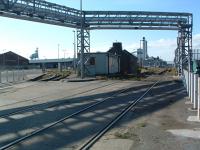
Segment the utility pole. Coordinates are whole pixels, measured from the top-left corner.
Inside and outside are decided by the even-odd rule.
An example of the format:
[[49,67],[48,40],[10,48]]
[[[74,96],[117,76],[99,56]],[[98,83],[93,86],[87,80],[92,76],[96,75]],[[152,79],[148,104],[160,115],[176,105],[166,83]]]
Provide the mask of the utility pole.
[[73,64],[74,62],[73,66],[74,64],[74,70],[76,70],[76,32],[77,31],[73,30],[74,36],[74,44],[73,42],[74,48],[74,59]]
[[60,44],[58,44],[58,60],[59,58],[59,54]]
[[63,57],[65,60],[65,55],[67,50],[65,49],[63,49],[64,57]]
[[82,14],[82,0],[80,0],[80,8]]
[[[18,69],[17,74],[18,78],[18,82],[20,80],[19,69],[19,53],[17,56],[17,61],[18,67],[17,67]],[[13,78],[14,78],[14,77],[13,76]]]
[[83,80],[84,76],[84,30],[83,17],[82,4],[82,0],[80,0],[80,4],[81,18],[81,58],[80,56],[81,64],[81,77]]
[[4,65],[3,69],[4,71],[6,67],[6,63],[5,52],[6,50],[4,48],[3,53],[3,67]]
[[61,62],[59,62],[59,56],[60,44],[58,44],[58,71],[61,72]]

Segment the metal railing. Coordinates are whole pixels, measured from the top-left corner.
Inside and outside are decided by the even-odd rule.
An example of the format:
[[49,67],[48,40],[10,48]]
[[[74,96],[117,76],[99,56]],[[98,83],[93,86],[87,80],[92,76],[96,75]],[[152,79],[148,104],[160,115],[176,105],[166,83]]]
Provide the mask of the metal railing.
[[187,90],[188,95],[191,103],[192,105],[192,109],[197,110],[197,117],[199,121],[200,119],[200,79],[199,75],[192,72],[188,72],[187,70],[184,70],[183,75],[183,81],[184,85]]

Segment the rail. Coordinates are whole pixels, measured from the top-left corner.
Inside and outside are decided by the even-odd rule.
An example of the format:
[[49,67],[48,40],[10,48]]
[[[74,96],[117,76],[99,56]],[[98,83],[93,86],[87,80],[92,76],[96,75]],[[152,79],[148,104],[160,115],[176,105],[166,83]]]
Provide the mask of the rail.
[[100,137],[101,137],[110,129],[123,117],[132,109],[139,103],[137,102],[140,102],[153,87],[160,82],[160,80],[156,82],[144,93],[144,94],[137,99],[132,101],[124,110],[120,113],[109,123],[100,131],[94,136],[90,139],[84,144],[78,149],[80,150],[87,150],[93,146]]
[[[24,136],[9,143],[1,147],[0,146],[0,150],[4,150],[12,147],[19,143],[20,143],[34,136],[47,130],[48,129],[53,127],[59,123],[60,123],[66,120],[82,113],[95,107],[96,106],[100,105],[100,104],[112,99],[117,98],[115,97],[122,93],[128,92],[128,91],[132,90],[133,87],[128,87],[128,88],[119,90],[119,92],[115,93],[114,94],[99,101],[93,103],[88,106],[85,107],[71,114],[56,121],[52,123],[45,127],[39,128],[32,132],[27,134]],[[145,93],[146,93],[150,90],[148,89]]]

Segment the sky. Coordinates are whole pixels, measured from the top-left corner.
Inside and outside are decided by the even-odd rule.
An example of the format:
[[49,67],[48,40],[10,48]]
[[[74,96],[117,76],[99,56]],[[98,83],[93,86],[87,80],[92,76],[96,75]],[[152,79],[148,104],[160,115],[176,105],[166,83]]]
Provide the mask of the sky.
[[[39,55],[40,59],[58,58],[58,44],[59,46],[59,57],[64,58],[73,57],[73,52],[74,48],[73,44],[74,38],[73,28],[69,28],[27,21],[12,19],[10,18],[0,17],[0,53],[11,51],[15,52],[27,58],[39,47]],[[133,30],[93,30],[90,32],[91,36],[91,52],[106,52],[111,47],[113,42],[122,42],[123,48],[131,52],[135,51],[140,46],[140,40],[144,37],[146,37],[148,44],[148,55],[156,57],[158,56],[163,59],[167,61],[173,61],[174,57],[174,51],[177,47],[176,42],[177,35],[177,31],[147,31],[141,30],[137,31]],[[118,11],[122,10],[129,11],[153,11],[176,12],[186,12],[193,13],[194,20],[193,31],[193,48],[200,49],[200,10],[199,8],[200,4],[200,0],[156,0],[83,0],[83,10],[114,10]],[[47,0],[47,1],[59,4],[78,9],[80,9],[80,0]]]

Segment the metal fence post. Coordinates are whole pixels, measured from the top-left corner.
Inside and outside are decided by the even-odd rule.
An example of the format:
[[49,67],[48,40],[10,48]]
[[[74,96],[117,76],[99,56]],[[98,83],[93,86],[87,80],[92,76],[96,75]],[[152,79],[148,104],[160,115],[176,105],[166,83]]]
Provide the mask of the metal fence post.
[[189,94],[189,90],[187,89],[189,89],[189,85],[188,74],[186,70],[185,71],[185,75],[188,75],[184,78],[186,78],[186,84],[187,90],[187,94]]
[[191,74],[191,101],[192,105],[194,101],[194,77],[192,72]]
[[13,72],[13,83],[15,81],[14,76],[14,69]]
[[20,81],[19,73],[19,69],[18,68],[17,75],[18,81]]
[[8,82],[8,69],[6,72],[6,82]]
[[188,70],[188,95],[190,99],[190,83],[191,85],[190,78],[190,72]]
[[192,74],[193,73],[189,72],[190,76],[190,85],[189,89],[190,93],[189,91],[190,96],[189,94],[190,100],[192,103],[192,92],[191,94],[192,88]]
[[197,112],[198,112],[197,116],[200,121],[200,77],[198,77],[198,106],[197,110],[198,108]]
[[189,78],[189,89],[188,87],[189,93],[189,97],[191,101],[191,74],[188,70]]
[[23,79],[21,80],[25,80],[25,78],[24,69],[22,73],[23,73],[22,77],[23,75]]
[[2,74],[0,70],[0,83],[2,83]]
[[197,94],[198,90],[198,79],[197,74],[194,74],[194,99],[193,103],[194,101],[193,105],[193,109],[197,109],[197,102],[198,92]]

